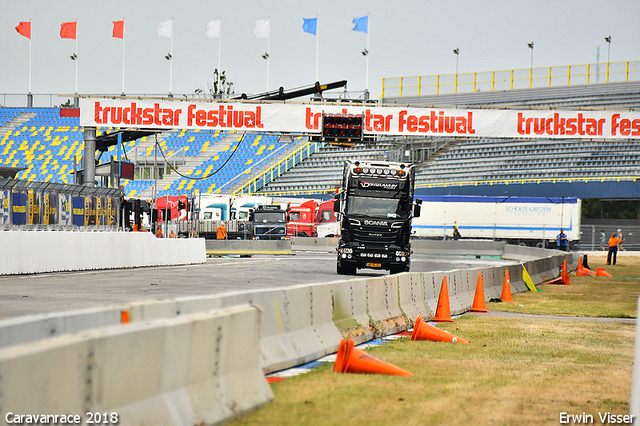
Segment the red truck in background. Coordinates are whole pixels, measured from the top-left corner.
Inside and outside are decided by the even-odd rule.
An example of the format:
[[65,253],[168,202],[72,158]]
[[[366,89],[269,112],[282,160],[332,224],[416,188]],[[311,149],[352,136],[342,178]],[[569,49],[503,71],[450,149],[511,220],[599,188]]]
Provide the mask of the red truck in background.
[[300,205],[288,208],[287,217],[287,236],[327,237],[334,237],[338,232],[336,217],[333,208],[334,203],[332,200],[318,203],[316,200],[308,200]]

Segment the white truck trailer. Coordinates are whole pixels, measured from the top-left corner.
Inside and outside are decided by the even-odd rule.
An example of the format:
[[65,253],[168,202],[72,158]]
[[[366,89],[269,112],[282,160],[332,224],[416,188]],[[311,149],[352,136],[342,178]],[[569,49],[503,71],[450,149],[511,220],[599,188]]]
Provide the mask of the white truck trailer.
[[504,241],[514,244],[555,248],[556,244],[555,240],[561,227],[565,230],[571,247],[576,245],[580,240],[581,200],[573,197],[559,197],[555,198],[537,197],[479,196],[415,196],[416,199],[422,199],[422,215],[413,221],[414,237],[445,239],[453,239],[453,227],[457,226],[462,239],[471,238]]

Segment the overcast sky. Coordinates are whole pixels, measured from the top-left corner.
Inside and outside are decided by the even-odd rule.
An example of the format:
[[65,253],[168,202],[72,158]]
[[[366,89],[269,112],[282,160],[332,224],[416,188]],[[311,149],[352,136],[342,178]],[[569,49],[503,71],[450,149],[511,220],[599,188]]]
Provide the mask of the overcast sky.
[[497,0],[384,1],[332,0],[315,1],[225,0],[140,1],[136,0],[0,0],[0,93],[27,93],[29,40],[15,32],[19,21],[32,21],[32,92],[60,94],[75,92],[75,63],[68,57],[75,52],[75,41],[60,38],[60,25],[64,22],[78,20],[78,93],[120,94],[122,87],[122,40],[112,37],[113,21],[125,19],[125,92],[139,94],[166,94],[169,90],[169,63],[164,57],[170,50],[170,40],[155,36],[158,23],[174,18],[173,58],[173,94],[193,93],[196,88],[206,89],[218,64],[218,40],[204,35],[204,29],[208,21],[222,19],[222,68],[235,84],[236,92],[255,93],[267,90],[266,61],[260,56],[267,51],[267,40],[254,37],[255,21],[270,18],[270,89],[299,87],[315,82],[316,56],[316,37],[302,31],[303,18],[318,17],[319,73],[321,83],[347,79],[350,93],[365,90],[365,57],[360,53],[366,46],[367,34],[353,31],[353,18],[369,14],[370,58],[369,89],[373,98],[381,94],[383,77],[391,77],[455,73],[456,59],[453,49],[459,47],[459,73],[524,68],[530,67],[530,50],[526,43],[534,42],[534,67],[595,63],[600,48],[600,63],[607,60],[606,36],[611,36],[611,62],[640,60],[640,0],[548,0],[543,1]]

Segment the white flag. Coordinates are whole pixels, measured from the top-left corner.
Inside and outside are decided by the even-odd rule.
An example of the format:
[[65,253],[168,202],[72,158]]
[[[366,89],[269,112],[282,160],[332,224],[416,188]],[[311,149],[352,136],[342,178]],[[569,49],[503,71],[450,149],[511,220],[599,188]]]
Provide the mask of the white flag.
[[215,38],[219,38],[220,36],[220,20],[216,21],[211,21],[206,25],[205,29],[205,33],[208,37]]
[[269,38],[269,36],[270,20],[263,20],[259,21],[256,21],[256,23],[254,31],[256,38]]
[[156,33],[158,37],[171,38],[172,30],[172,20],[162,22],[158,24]]

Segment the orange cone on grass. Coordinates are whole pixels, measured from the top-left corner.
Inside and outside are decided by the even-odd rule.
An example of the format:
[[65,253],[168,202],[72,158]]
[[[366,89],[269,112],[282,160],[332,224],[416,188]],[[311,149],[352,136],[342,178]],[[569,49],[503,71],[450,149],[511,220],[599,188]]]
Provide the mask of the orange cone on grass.
[[510,277],[508,268],[505,272],[504,280],[502,289],[501,300],[504,302],[513,302],[510,283]]
[[470,312],[476,312],[487,313],[489,312],[486,307],[485,300],[483,285],[483,278],[482,273],[479,273],[478,278],[477,286],[476,287],[474,299],[472,309],[471,307]]
[[448,290],[447,283],[447,277],[444,275],[443,279],[439,297],[435,317],[431,320],[434,322],[453,322],[450,311],[450,306]]
[[582,256],[580,256],[579,259],[578,267],[576,273],[577,276],[589,276],[593,274],[595,274],[595,272],[583,266],[582,261]]
[[606,272],[604,268],[597,268],[596,272],[596,276],[601,277],[611,277],[613,276]]
[[416,341],[422,341],[424,340],[438,342],[445,342],[454,343],[469,344],[469,342],[445,331],[431,325],[424,321],[425,320],[419,314],[414,325],[413,331],[411,336],[411,340]]
[[348,339],[341,341],[334,366],[334,372],[343,373],[368,374],[381,374],[413,377],[413,374],[396,366],[373,357],[365,352],[355,348],[355,341]]
[[570,285],[570,279],[568,273],[567,262],[565,258],[563,265],[561,276],[560,278],[551,281],[547,284],[559,284]]

